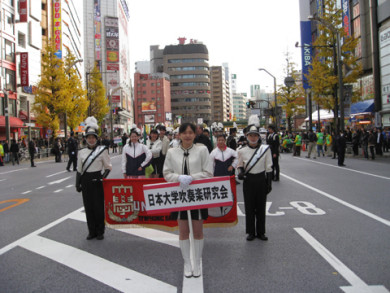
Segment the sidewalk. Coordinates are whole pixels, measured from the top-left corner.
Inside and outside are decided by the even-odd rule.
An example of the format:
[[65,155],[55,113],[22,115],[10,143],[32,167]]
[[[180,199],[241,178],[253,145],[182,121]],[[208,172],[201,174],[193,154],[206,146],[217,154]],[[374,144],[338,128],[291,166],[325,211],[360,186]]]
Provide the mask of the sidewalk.
[[[363,154],[362,148],[359,148],[359,155],[356,156],[352,153],[348,152],[345,154],[345,158],[352,159],[365,159],[364,155]],[[375,153],[375,160],[381,161],[384,160],[390,160],[390,152],[384,152],[383,155],[376,155]],[[301,156],[307,156],[307,150],[303,151],[301,149]],[[369,153],[369,160],[371,160],[371,156]],[[315,154],[317,155],[317,150],[315,150]],[[332,154],[333,156],[333,151]],[[326,157],[326,154],[325,155]]]

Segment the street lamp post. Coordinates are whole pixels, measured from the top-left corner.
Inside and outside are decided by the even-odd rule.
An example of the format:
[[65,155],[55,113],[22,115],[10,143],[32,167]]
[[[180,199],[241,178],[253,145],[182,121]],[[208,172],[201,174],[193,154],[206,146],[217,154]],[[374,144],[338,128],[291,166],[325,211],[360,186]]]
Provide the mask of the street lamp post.
[[109,100],[110,116],[110,142],[113,143],[113,121],[112,104],[112,95],[118,91],[122,89],[122,87],[116,87],[118,88],[113,88],[109,90]]
[[[70,79],[70,75],[69,73],[70,69],[78,63],[83,62],[83,59],[79,59],[75,60],[73,63],[72,62],[66,70],[65,73],[68,74],[69,79]],[[65,141],[67,138],[67,111],[65,111],[64,116],[64,131]]]
[[278,117],[279,115],[277,105],[277,101],[276,84],[276,77],[266,70],[267,69],[262,68],[257,69],[260,71],[264,71],[271,76],[274,80],[274,93],[275,111],[275,123],[276,133],[278,129],[279,128]]
[[[310,15],[308,17],[309,20],[313,20],[319,22],[330,30],[336,38],[337,58],[337,69],[338,81],[339,91],[340,113],[340,123],[337,123],[338,117],[338,106],[337,97],[335,97],[335,112],[336,120],[335,118],[336,126],[336,131],[344,130],[344,98],[343,79],[342,70],[341,55],[340,32],[335,26],[324,19]],[[334,51],[335,56],[335,50]]]

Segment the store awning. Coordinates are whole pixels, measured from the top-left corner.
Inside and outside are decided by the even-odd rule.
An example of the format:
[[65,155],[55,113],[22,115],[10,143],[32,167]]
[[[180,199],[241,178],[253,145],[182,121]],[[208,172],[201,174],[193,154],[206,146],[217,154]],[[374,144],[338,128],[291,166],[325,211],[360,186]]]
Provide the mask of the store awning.
[[351,115],[355,116],[356,115],[360,115],[369,114],[373,113],[375,108],[374,105],[374,99],[369,99],[371,100],[366,100],[352,104],[351,107]]
[[[9,117],[9,123],[11,128],[18,128],[23,127],[24,123],[22,120],[16,117]],[[5,116],[0,116],[0,127],[5,127]]]
[[[19,114],[20,119],[27,121],[28,119],[27,111],[21,110],[20,109]],[[30,120],[32,121],[36,121],[36,117],[31,113],[30,114]]]

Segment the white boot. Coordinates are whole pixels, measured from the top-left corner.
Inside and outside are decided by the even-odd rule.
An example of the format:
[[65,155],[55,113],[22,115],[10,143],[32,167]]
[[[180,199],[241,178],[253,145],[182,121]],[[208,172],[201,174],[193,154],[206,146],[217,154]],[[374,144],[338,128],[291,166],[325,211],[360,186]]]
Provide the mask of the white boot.
[[193,272],[193,276],[195,277],[199,277],[201,274],[201,263],[203,248],[204,243],[204,239],[199,240],[197,239],[194,240],[195,256]]
[[190,277],[193,275],[192,270],[190,255],[190,240],[188,239],[186,240],[179,240],[181,251],[184,261],[184,273],[185,277],[189,278]]

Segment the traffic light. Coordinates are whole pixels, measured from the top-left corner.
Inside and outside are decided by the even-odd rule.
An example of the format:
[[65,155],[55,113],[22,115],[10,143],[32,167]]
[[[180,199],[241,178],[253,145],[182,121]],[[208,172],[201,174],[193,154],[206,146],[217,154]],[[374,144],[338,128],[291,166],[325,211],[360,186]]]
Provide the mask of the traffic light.
[[254,108],[255,104],[255,102],[253,101],[248,102],[250,103],[250,107],[253,108]]
[[250,108],[250,102],[246,102],[247,109],[248,108]]

